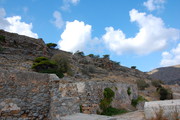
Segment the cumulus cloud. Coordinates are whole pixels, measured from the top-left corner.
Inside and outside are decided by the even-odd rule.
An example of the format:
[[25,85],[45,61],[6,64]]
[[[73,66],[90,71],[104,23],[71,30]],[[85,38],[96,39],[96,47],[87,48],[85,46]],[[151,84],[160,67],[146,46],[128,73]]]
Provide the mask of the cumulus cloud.
[[29,24],[21,21],[21,16],[15,16],[9,17],[5,17],[6,13],[4,9],[2,8],[0,8],[0,29],[5,29],[3,30],[7,31],[20,34],[21,35],[25,35],[31,37],[38,38],[38,35],[37,34],[32,32],[32,23]]
[[2,8],[0,8],[0,29],[4,29],[8,26],[11,24],[4,18],[6,14],[5,10]]
[[60,27],[61,29],[64,24],[64,22],[61,16],[61,13],[57,11],[56,10],[53,14],[53,16],[55,19],[52,23],[58,28],[60,29]]
[[78,50],[84,50],[86,46],[86,45],[91,39],[91,25],[86,24],[83,22],[81,22],[76,20],[72,22],[66,22],[66,27],[64,31],[61,35],[61,39],[58,43],[60,49],[63,50],[72,52],[76,52]]
[[116,54],[121,54],[127,52],[133,52],[137,54],[148,54],[152,52],[160,50],[164,48],[169,40],[175,40],[179,39],[179,35],[180,31],[176,29],[172,28],[166,28],[161,18],[156,17],[152,15],[148,15],[145,13],[141,13],[134,9],[130,11],[130,16],[131,22],[135,22],[137,23],[139,27],[139,31],[136,35],[135,37],[130,38],[126,38],[126,35],[120,29],[116,30],[115,31],[113,27],[107,27],[105,28],[106,32],[102,37],[102,38],[111,51],[118,53]]
[[149,0],[143,3],[143,5],[150,11],[152,11],[163,8],[163,6],[165,2],[165,0]]
[[162,53],[162,59],[160,65],[163,66],[168,66],[180,64],[180,42],[175,49],[174,47],[171,51],[170,49],[170,52],[166,52],[168,51]]
[[75,5],[79,2],[81,1],[79,0],[63,0],[63,6],[61,6],[62,10],[68,10],[71,4],[74,5]]

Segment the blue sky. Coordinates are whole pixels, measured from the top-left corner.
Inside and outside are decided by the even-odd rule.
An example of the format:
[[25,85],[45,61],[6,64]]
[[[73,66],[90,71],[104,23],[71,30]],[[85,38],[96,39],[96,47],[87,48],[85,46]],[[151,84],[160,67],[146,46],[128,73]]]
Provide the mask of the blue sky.
[[83,51],[87,54],[94,53],[92,54],[100,55],[109,54],[111,59],[118,62],[127,67],[137,66],[137,69],[144,71],[148,71],[158,67],[180,64],[180,14],[179,16],[180,8],[180,0],[113,0],[0,0],[0,29],[3,29],[7,31],[21,34],[37,38],[42,38],[47,43],[52,42],[58,44],[59,49],[67,51],[74,52],[78,50]]

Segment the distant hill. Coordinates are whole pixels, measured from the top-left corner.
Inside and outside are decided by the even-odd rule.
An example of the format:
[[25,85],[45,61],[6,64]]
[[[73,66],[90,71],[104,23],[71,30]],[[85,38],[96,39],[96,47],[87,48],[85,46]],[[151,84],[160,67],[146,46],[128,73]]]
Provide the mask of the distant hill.
[[174,65],[176,66],[163,67],[155,69],[147,73],[153,78],[162,80],[165,84],[179,84],[180,86],[180,65]]

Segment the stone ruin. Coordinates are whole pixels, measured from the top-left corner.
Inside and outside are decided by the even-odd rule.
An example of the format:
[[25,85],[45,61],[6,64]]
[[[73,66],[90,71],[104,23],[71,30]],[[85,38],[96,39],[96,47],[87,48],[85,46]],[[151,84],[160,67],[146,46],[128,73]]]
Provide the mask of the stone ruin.
[[164,101],[157,101],[145,102],[144,109],[144,111],[146,119],[150,119],[158,117],[156,116],[161,114],[163,114],[161,115],[169,120],[179,120],[180,118],[180,100],[166,100]]
[[[80,106],[82,106],[82,112],[89,114],[96,114],[99,107],[100,100],[103,98],[103,94],[104,88],[109,87],[115,92],[115,96],[111,106],[118,108],[131,104],[131,100],[137,98],[138,92],[137,85],[133,84],[124,83],[116,82],[117,83],[98,81],[74,81],[70,78],[64,78],[60,79],[54,74],[44,74],[32,72],[12,71],[0,70],[0,119],[3,120],[10,119],[17,120],[21,119],[23,120],[30,119],[47,120],[51,119],[52,120],[60,120],[62,116],[70,115],[76,113],[80,113]],[[127,90],[129,87],[131,90],[131,95],[128,95]]]

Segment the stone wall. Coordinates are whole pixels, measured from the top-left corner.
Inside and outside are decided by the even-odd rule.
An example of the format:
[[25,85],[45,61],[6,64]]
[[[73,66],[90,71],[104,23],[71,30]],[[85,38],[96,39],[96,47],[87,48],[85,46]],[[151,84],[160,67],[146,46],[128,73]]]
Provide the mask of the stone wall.
[[[51,91],[51,94],[55,95],[51,101],[51,108],[50,112],[52,119],[56,119],[59,120],[60,116],[64,116],[68,114],[71,114],[80,112],[80,106],[81,108],[83,113],[90,114],[96,114],[99,109],[99,104],[101,100],[102,98],[103,100],[103,93],[104,89],[108,87],[112,89],[115,93],[115,96],[112,103],[112,106],[116,108],[121,108],[131,104],[131,99],[136,99],[138,95],[137,86],[132,84],[118,83],[102,82],[90,81],[88,82],[80,82],[66,83],[62,83],[57,86],[54,85],[53,91]],[[131,90],[131,95],[128,95],[127,92],[128,86]],[[56,91],[58,90],[59,92]]]
[[144,110],[146,119],[150,119],[155,118],[162,113],[162,114],[166,119],[171,120],[176,120],[180,119],[180,100],[167,100],[163,101],[159,101],[145,102]]
[[[32,72],[12,71],[0,70],[0,119],[4,120],[7,119],[14,119],[12,120],[21,119],[33,119],[44,120],[48,119],[53,120],[60,120],[60,117],[63,116],[81,112],[80,111],[80,107],[82,108],[82,112],[88,114],[92,113],[95,114],[99,108],[99,104],[103,96],[103,92],[105,88],[109,87],[115,92],[115,96],[111,105],[116,108],[121,108],[131,104],[131,99],[136,99],[138,95],[137,86],[133,84],[105,82],[95,81],[72,81],[71,78],[65,79],[66,78],[60,79],[54,74],[44,74]],[[127,90],[129,87],[132,93],[128,96]]]
[[42,74],[31,72],[27,72],[7,71],[2,71],[1,69],[0,74],[0,118],[1,120],[5,119],[16,120],[17,118],[38,119],[43,120],[41,119],[46,119],[48,116],[50,101],[49,84],[49,79],[48,74]]

